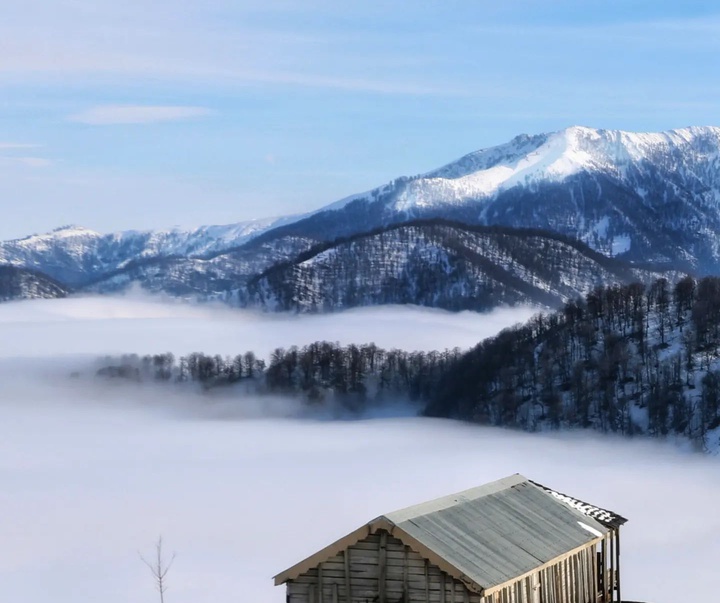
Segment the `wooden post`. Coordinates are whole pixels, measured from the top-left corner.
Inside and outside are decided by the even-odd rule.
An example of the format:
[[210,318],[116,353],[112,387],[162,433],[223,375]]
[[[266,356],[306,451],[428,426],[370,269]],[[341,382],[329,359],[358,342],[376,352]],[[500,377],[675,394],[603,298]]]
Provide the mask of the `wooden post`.
[[426,558],[424,561],[425,589],[425,603],[430,603],[430,599],[429,588],[430,584],[429,573],[429,562]]
[[315,585],[311,584],[308,588],[308,598],[310,603],[316,603],[316,596]]
[[333,603],[339,603],[338,587],[337,583],[333,583],[332,586],[332,597]]
[[615,576],[615,570],[616,570],[614,549],[615,547],[614,531],[611,531],[609,535],[610,555],[610,559],[608,564],[610,568],[610,572],[609,587],[610,585],[609,600],[614,602]]
[[556,597],[555,598],[556,602],[560,603],[564,603],[562,592],[562,575],[561,577],[562,570],[562,566],[560,562],[554,566],[555,582]]
[[386,564],[387,548],[387,532],[383,530],[380,532],[379,555],[378,596],[378,603],[386,603],[386,574],[387,568]]
[[582,585],[583,585],[581,569],[580,568],[580,557],[578,553],[572,557],[573,563],[574,575],[575,579],[574,583],[575,593],[575,598],[578,603],[585,603],[583,595],[583,590]]
[[351,603],[352,599],[351,586],[350,563],[349,558],[350,552],[349,548],[343,552],[344,572],[344,576],[346,599],[346,603]]
[[605,581],[607,588],[607,601],[612,601],[612,557],[613,553],[612,548],[612,534],[608,534],[606,537],[606,541],[607,543],[605,551],[607,555],[607,561],[605,561],[605,568],[608,575]]
[[616,529],[616,569],[617,599],[618,603],[622,601],[621,595],[620,578],[620,528],[619,525]]
[[445,573],[441,571],[440,589],[441,587],[440,596],[440,603],[446,603],[446,592]]
[[318,603],[323,603],[323,586],[324,588],[323,579],[323,568],[322,563],[318,563]]
[[409,570],[408,565],[409,561],[408,546],[404,546],[404,555],[403,578],[403,594],[404,602],[409,602]]
[[609,544],[608,542],[609,538],[607,534],[604,539],[604,547],[603,545],[604,553],[604,601],[610,603],[611,599],[610,592],[611,594],[610,575],[610,565]]
[[591,600],[593,603],[597,603],[598,595],[598,583],[597,568],[598,562],[597,549],[597,545],[593,545],[591,549],[591,579],[592,595]]

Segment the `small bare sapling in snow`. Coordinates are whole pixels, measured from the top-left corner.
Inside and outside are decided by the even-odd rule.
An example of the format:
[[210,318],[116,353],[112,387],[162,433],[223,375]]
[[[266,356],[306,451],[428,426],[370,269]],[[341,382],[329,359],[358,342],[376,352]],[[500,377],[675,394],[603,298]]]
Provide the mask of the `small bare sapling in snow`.
[[176,557],[176,553],[173,552],[168,562],[164,559],[162,546],[163,546],[162,536],[159,536],[155,548],[155,557],[149,560],[139,553],[141,560],[150,570],[154,579],[155,585],[159,593],[159,597],[160,603],[164,603],[164,596],[168,589],[166,579],[166,577]]

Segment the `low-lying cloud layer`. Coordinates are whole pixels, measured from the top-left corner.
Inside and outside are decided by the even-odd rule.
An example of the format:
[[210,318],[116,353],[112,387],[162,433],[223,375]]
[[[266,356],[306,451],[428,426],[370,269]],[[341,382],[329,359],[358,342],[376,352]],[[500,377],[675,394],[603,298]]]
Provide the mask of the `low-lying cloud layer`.
[[211,354],[234,354],[250,350],[265,358],[277,347],[301,346],[319,340],[338,341],[342,344],[375,342],[379,347],[429,351],[458,347],[465,349],[509,326],[527,319],[536,311],[530,308],[501,309],[488,314],[470,312],[454,313],[411,306],[363,308],[330,315],[312,315],[266,314],[258,312],[233,310],[225,306],[199,306],[138,296],[125,298],[82,298],[11,303],[0,305],[0,327],[4,335],[0,342],[0,357],[31,357],[79,354],[160,353],[167,351],[182,354],[199,351]]
[[162,533],[167,550],[179,554],[168,576],[172,603],[259,601],[284,602],[284,589],[272,587],[271,576],[378,514],[518,472],[541,483],[621,513],[630,520],[623,532],[623,594],[626,599],[671,603],[680,591],[688,601],[713,601],[720,548],[720,517],[715,508],[720,495],[720,462],[681,451],[669,445],[601,437],[584,433],[531,435],[443,421],[403,417],[358,421],[327,421],[263,416],[262,401],[227,397],[219,400],[188,391],[171,392],[144,386],[113,386],[50,376],[39,370],[50,362],[45,356],[66,355],[49,363],[62,372],[82,355],[121,351],[228,352],[255,347],[258,352],[314,339],[376,340],[378,345],[423,348],[470,345],[479,332],[497,330],[500,318],[397,309],[354,312],[328,317],[275,317],[127,300],[72,300],[0,306],[0,530],[0,600],[19,603],[101,601],[108,603],[157,601],[150,576],[137,553],[151,554],[157,536]]

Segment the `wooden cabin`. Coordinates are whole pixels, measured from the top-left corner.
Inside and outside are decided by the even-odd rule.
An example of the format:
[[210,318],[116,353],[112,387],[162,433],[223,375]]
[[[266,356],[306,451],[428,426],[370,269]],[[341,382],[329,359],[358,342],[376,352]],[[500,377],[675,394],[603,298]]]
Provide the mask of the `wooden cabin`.
[[627,520],[614,513],[559,493],[519,475],[514,475],[489,484],[380,516],[276,576],[275,585],[286,584],[288,603],[600,603],[620,602],[620,528]]

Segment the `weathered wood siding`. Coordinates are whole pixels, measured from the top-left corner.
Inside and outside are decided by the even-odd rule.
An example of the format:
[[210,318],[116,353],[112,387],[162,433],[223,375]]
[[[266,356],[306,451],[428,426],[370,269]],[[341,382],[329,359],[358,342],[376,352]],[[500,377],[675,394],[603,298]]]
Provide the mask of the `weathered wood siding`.
[[556,563],[510,584],[498,591],[482,599],[482,603],[597,603],[602,600],[598,591],[598,581],[596,571],[596,546],[590,546],[573,555],[561,559]]
[[288,603],[481,603],[481,597],[468,591],[462,583],[452,578],[395,538],[384,532],[379,532],[351,546],[345,551],[295,579],[287,583]]
[[287,583],[288,603],[608,603],[619,599],[619,534],[611,533],[598,544],[589,546],[573,554],[558,559],[556,563],[508,584],[490,595],[482,597],[469,591],[463,583],[451,577],[386,532],[381,531],[351,546],[343,552]]

